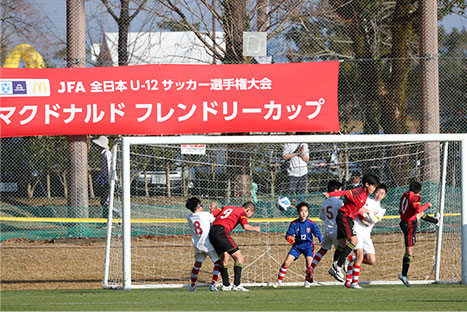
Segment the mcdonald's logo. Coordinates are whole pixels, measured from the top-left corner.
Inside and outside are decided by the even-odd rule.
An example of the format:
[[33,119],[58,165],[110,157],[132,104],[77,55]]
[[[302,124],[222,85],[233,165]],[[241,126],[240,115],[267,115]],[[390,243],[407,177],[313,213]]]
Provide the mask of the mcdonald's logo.
[[41,94],[45,94],[49,93],[49,89],[47,85],[44,81],[45,80],[39,80],[41,81],[36,81],[34,82],[32,91],[34,95]]

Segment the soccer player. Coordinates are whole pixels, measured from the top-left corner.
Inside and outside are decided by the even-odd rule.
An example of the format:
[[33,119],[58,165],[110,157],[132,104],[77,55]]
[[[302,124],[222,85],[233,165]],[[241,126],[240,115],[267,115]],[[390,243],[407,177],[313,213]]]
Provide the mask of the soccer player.
[[362,181],[363,187],[351,190],[330,192],[331,193],[323,193],[324,197],[335,196],[345,196],[344,205],[340,208],[336,218],[337,228],[337,232],[338,246],[341,248],[336,248],[335,254],[334,256],[337,260],[333,262],[329,272],[336,280],[344,282],[343,267],[347,258],[354,248],[358,241],[354,227],[354,219],[359,214],[368,213],[369,211],[363,207],[369,195],[373,193],[380,182],[378,177],[371,175],[364,175]]
[[400,222],[400,226],[404,235],[405,247],[405,253],[403,257],[402,271],[397,277],[403,282],[405,286],[410,287],[407,275],[409,268],[414,246],[416,241],[416,233],[418,220],[421,219],[436,224],[438,223],[438,217],[433,218],[425,214],[424,210],[433,205],[429,202],[422,206],[421,205],[421,197],[422,187],[420,183],[416,181],[412,181],[409,186],[409,190],[402,195],[400,202],[399,211],[401,220]]
[[[203,211],[203,207],[200,200],[194,196],[186,201],[186,208],[193,212],[187,218],[192,234],[192,240],[195,250],[195,263],[192,270],[191,279],[190,291],[196,291],[196,284],[200,269],[207,256],[209,255],[214,264],[212,279],[210,287],[210,291],[217,291],[216,284],[220,271],[220,260],[208,237],[212,222],[215,220],[215,216],[207,211]],[[210,207],[211,212],[215,207],[215,203],[212,203]]]
[[[309,205],[304,202],[300,202],[296,207],[299,218],[292,221],[285,236],[286,240],[293,245],[286,257],[279,271],[278,276],[277,284],[273,285],[274,289],[281,286],[283,279],[292,262],[297,260],[302,253],[304,255],[307,269],[310,266],[313,259],[314,244],[313,239],[313,235],[318,238],[320,243],[322,242],[322,235],[317,225],[312,220],[308,218],[309,212]],[[310,287],[308,279],[306,275],[304,285],[307,289]]]
[[[221,260],[220,272],[222,277],[223,284],[222,289],[224,291],[249,291],[241,285],[241,276],[243,265],[243,256],[237,245],[230,235],[231,231],[235,228],[237,224],[241,224],[244,230],[251,231],[260,232],[260,227],[252,226],[249,224],[247,218],[251,217],[255,211],[255,204],[251,201],[244,203],[242,207],[226,206],[221,209],[219,207],[217,212],[212,212],[217,216],[212,225],[209,235],[210,240]],[[229,277],[227,267],[229,255],[234,259],[234,284],[232,287],[229,281]]]
[[347,275],[345,285],[348,288],[355,288],[359,289],[361,288],[358,284],[361,264],[364,263],[370,265],[375,264],[376,260],[375,249],[371,237],[371,232],[374,225],[382,219],[386,211],[385,209],[381,207],[380,203],[386,196],[387,192],[387,188],[385,184],[380,184],[376,189],[374,193],[374,199],[368,198],[364,206],[369,212],[359,216],[355,220],[355,229],[357,234],[358,242],[355,248],[355,255],[349,255],[348,257],[349,263],[347,269]]
[[[337,226],[335,220],[339,209],[343,206],[343,202],[339,196],[326,198],[320,209],[319,218],[324,221],[324,233],[322,242],[320,250],[316,253],[312,261],[311,266],[307,270],[307,281],[311,283],[313,282],[313,273],[316,267],[319,263],[324,255],[331,249],[332,245],[336,248],[338,248],[337,237]],[[327,187],[327,192],[341,191],[342,187],[342,183],[335,180],[329,180]],[[338,260],[335,257],[334,261]]]

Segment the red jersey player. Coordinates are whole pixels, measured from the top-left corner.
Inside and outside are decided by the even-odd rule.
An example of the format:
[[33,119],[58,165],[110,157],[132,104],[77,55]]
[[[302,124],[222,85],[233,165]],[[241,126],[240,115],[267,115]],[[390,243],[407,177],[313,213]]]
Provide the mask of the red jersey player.
[[336,217],[337,231],[338,246],[335,251],[334,259],[338,259],[333,262],[332,266],[329,271],[330,274],[339,281],[344,282],[343,267],[347,258],[357,244],[358,241],[354,227],[354,218],[360,213],[368,213],[369,211],[363,207],[365,204],[369,194],[372,194],[380,183],[379,178],[373,175],[364,175],[362,181],[363,186],[357,189],[342,191],[336,191],[322,194],[326,197],[333,196],[345,196],[344,205],[340,208]]
[[421,206],[421,199],[420,195],[422,191],[422,187],[419,182],[413,181],[409,187],[409,191],[403,194],[400,201],[399,211],[401,220],[400,226],[404,235],[405,245],[405,253],[403,258],[402,273],[397,276],[407,287],[410,287],[407,276],[410,264],[410,261],[413,254],[413,246],[415,245],[416,239],[415,235],[418,221],[420,218],[426,221],[437,224],[439,219],[428,216],[424,212],[427,208],[432,206],[431,202]]
[[[223,207],[221,212],[217,216],[212,225],[209,235],[209,239],[214,247],[221,260],[220,270],[223,282],[222,291],[249,291],[241,285],[241,276],[243,264],[243,256],[237,245],[230,235],[230,232],[239,224],[247,231],[253,231],[260,232],[260,227],[257,227],[249,225],[247,218],[252,216],[255,210],[255,206],[253,202],[245,202],[242,207],[228,206]],[[229,255],[235,260],[234,267],[234,284],[232,288],[230,284],[228,272],[226,267],[228,263]],[[213,211],[213,214],[218,213]]]

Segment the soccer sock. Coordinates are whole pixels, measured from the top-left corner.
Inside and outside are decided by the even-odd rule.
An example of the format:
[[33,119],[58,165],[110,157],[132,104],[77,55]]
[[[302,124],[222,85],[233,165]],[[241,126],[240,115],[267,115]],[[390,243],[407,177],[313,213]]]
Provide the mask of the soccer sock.
[[234,266],[234,284],[235,286],[239,286],[241,282],[241,276],[243,265],[240,263],[235,263]]
[[226,286],[230,286],[229,277],[228,271],[227,268],[222,265],[220,265],[220,272],[222,279],[223,285]]
[[360,267],[362,266],[354,265],[353,266],[353,283],[358,283],[360,272]]
[[311,267],[314,270],[317,265],[318,265],[325,253],[324,254],[323,249],[320,249],[315,255],[312,262]]
[[407,275],[409,268],[411,259],[411,255],[410,255],[406,253],[403,258],[402,273],[403,276],[407,276]]
[[217,282],[219,277],[220,271],[220,262],[219,260],[215,262],[214,265],[212,280],[211,285],[215,285]]
[[341,255],[338,260],[337,265],[342,268],[344,264],[345,260],[350,254],[355,247],[356,246],[351,243],[352,242],[348,242],[343,251]]
[[346,281],[348,281],[350,283],[352,281],[353,273],[353,263],[352,265],[354,255],[349,255],[348,258],[349,262],[347,267],[346,270],[347,270]]
[[288,269],[288,267],[281,266],[280,270],[279,271],[278,278],[278,282],[282,282],[285,275]]
[[198,278],[200,267],[201,269],[202,263],[196,262],[195,263],[192,270],[191,279],[191,287],[194,287]]
[[426,214],[425,214],[420,218],[423,220],[431,223],[436,224],[438,223],[438,219],[437,219]]
[[340,256],[342,253],[344,249],[344,248],[337,246],[335,250],[334,256],[333,257],[333,261],[337,261],[340,257]]

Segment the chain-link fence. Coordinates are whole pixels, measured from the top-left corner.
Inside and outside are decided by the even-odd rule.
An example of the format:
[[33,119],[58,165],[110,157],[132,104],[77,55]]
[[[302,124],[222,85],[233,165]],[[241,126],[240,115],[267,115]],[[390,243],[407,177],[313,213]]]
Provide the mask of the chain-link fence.
[[[404,1],[369,1],[317,0],[313,1],[291,0],[214,0],[192,1],[119,0],[111,1],[95,0],[79,1],[3,0],[1,18],[2,26],[0,60],[2,65],[17,44],[28,43],[41,55],[47,67],[83,67],[167,63],[201,64],[275,63],[341,60],[338,89],[340,132],[347,134],[388,133],[467,133],[466,95],[467,59],[467,33],[465,29],[446,31],[443,27],[423,29],[423,7],[403,5]],[[1,217],[99,218],[103,215],[97,192],[101,168],[100,150],[85,137],[22,137],[1,139]],[[74,231],[65,221],[59,230],[54,224],[40,222],[18,226],[17,237],[47,238],[84,235],[81,229]],[[265,32],[267,36],[267,57],[243,57],[243,32]],[[331,167],[332,147],[310,158],[308,171]],[[465,6],[464,1],[440,1],[437,11],[439,20],[453,11],[461,15]],[[353,162],[341,158],[338,163],[347,165],[347,175],[339,175],[339,179],[349,179],[349,170],[360,171]],[[18,66],[29,66],[28,54],[18,50]],[[438,49],[434,53],[425,47],[436,32]],[[176,163],[173,168],[157,167],[150,170],[166,172],[178,169]],[[39,235],[27,236],[28,229],[38,230]],[[192,194],[180,192],[179,196],[183,198]],[[8,233],[17,225],[8,225]],[[281,161],[281,151],[274,155]],[[116,136],[110,136],[110,147]],[[458,179],[450,185],[459,186]],[[419,168],[416,161],[412,170]],[[141,196],[147,196],[143,187]],[[15,236],[2,236],[2,240]],[[438,72],[433,76],[432,67]],[[312,191],[320,191],[321,185]]]

